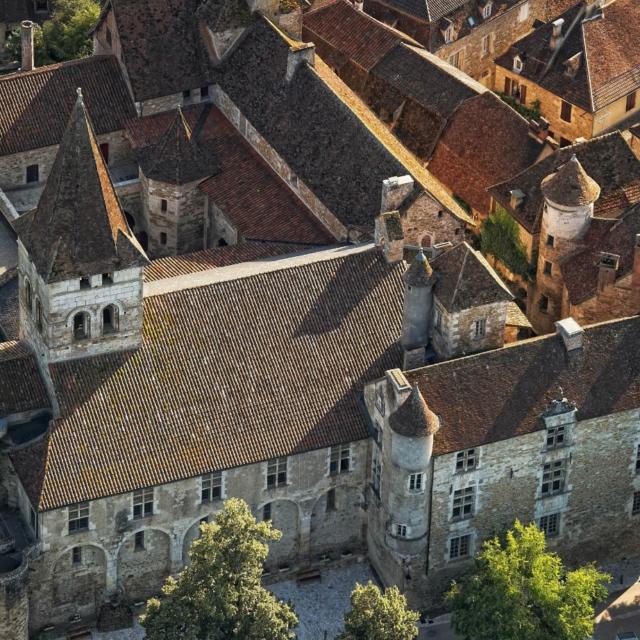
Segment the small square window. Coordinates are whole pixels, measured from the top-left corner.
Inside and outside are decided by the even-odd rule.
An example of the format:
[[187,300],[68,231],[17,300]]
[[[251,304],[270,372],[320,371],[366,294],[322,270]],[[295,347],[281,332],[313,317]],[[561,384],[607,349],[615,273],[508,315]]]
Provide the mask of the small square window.
[[144,531],[139,531],[135,533],[134,540],[134,551],[140,551],[145,549],[145,535]]
[[222,499],[222,471],[218,471],[212,473],[203,475],[201,481],[201,498],[202,502],[206,502]]
[[638,492],[634,492],[633,498],[632,509],[632,515],[636,515],[640,513],[640,491],[636,491]]
[[267,465],[267,488],[272,488],[286,486],[287,482],[287,457],[281,457],[276,459],[269,461]]
[[183,99],[187,99],[190,98],[191,92],[191,91],[187,89],[188,90],[183,90],[182,95]]
[[566,430],[566,425],[559,425],[547,428],[546,447],[549,449],[556,448],[564,446],[565,442]]
[[460,490],[455,490],[453,496],[452,521],[461,520],[472,517],[474,513],[475,499],[475,486],[471,486]]
[[68,507],[68,525],[69,533],[72,533],[89,530],[89,502],[82,502]]
[[406,538],[408,534],[408,529],[407,525],[403,524],[396,524],[395,527],[395,535],[398,537],[402,538]]
[[272,518],[272,507],[271,503],[268,503],[263,506],[263,518],[262,516],[263,521],[270,521]]
[[546,245],[550,247],[554,247],[554,245],[555,239],[553,235],[547,235],[546,241]]
[[424,488],[424,473],[415,473],[409,475],[408,482],[408,487],[410,492],[415,493],[419,493],[423,492]]
[[336,491],[334,487],[327,492],[326,497],[326,511],[334,511],[336,508]]
[[449,559],[453,560],[470,556],[470,546],[471,536],[468,534],[459,537],[453,538],[449,541]]
[[477,464],[477,456],[475,448],[459,452],[456,455],[456,472],[464,472],[472,470],[476,468]]
[[339,445],[330,448],[330,458],[329,471],[330,475],[335,475],[349,472],[351,469],[351,450],[350,445]]
[[566,459],[562,459],[544,464],[541,488],[541,495],[544,497],[554,495],[560,493],[564,490],[566,471]]
[[77,547],[73,547],[72,552],[72,564],[74,565],[78,565],[82,564],[82,548],[78,546]]
[[133,519],[140,519],[152,515],[154,511],[154,487],[137,490],[133,492]]
[[546,275],[551,275],[552,271],[552,263],[548,261],[544,261],[543,273]]
[[26,183],[35,183],[39,182],[39,164],[34,164],[26,167]]
[[102,284],[104,285],[108,285],[113,284],[113,273],[103,273],[102,276]]
[[209,94],[209,88],[208,86],[204,86],[200,88],[200,96],[203,98],[208,96]]
[[539,528],[544,532],[547,537],[552,537],[558,535],[559,531],[560,519],[560,513],[555,513],[540,517],[539,523]]

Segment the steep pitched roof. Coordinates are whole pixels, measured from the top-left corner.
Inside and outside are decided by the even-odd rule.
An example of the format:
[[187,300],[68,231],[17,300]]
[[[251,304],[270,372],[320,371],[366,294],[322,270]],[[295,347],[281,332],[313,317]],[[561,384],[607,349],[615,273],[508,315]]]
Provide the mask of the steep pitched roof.
[[409,395],[396,411],[389,416],[389,423],[392,430],[400,435],[407,437],[422,437],[435,434],[439,429],[439,419],[428,407],[417,385],[415,385]]
[[434,292],[435,296],[443,305],[448,312],[456,312],[478,306],[504,301],[511,301],[513,296],[499,277],[480,252],[474,250],[464,242],[438,256],[432,261],[432,267],[437,277]]
[[[586,172],[600,186],[600,196],[595,205],[595,216],[600,217],[617,217],[632,205],[640,201],[640,163],[620,133],[616,132],[559,149],[522,172],[511,177],[506,181],[491,187],[489,193],[498,202],[530,233],[538,233],[540,226],[543,198],[541,190],[541,183],[545,177],[552,174],[575,154]],[[524,202],[514,210],[510,204],[510,191],[518,189],[525,194]]]
[[543,179],[541,186],[541,191],[546,198],[557,204],[570,207],[581,206],[594,203],[600,195],[600,186],[586,173],[575,154],[554,173]]
[[205,21],[213,33],[236,29],[247,26],[252,19],[250,10],[246,0],[203,0],[197,10],[197,16]]
[[86,275],[112,271],[143,264],[148,260],[127,225],[94,134],[81,94],[78,89],[79,94],[36,211],[20,232],[20,238],[45,282],[53,282]]
[[181,185],[203,179],[218,172],[220,163],[214,154],[201,147],[184,117],[181,109],[177,109],[172,121],[160,138],[149,146],[142,148],[138,154],[139,164],[145,176],[151,179],[176,185]]
[[569,359],[562,339],[558,334],[519,342],[502,348],[410,371],[404,374],[411,385],[417,384],[428,405],[441,418],[441,428],[434,440],[434,454],[440,455],[515,437],[545,428],[540,416],[558,396],[560,386],[568,400],[577,405],[578,420],[590,419],[640,407],[640,361],[637,356],[640,345],[640,316],[591,326],[584,330],[582,351]]
[[50,408],[50,403],[45,385],[40,374],[35,355],[22,343],[15,341],[9,342],[0,342],[0,400],[0,419],[11,415],[38,409]]
[[101,134],[122,130],[126,120],[136,116],[135,107],[118,62],[114,56],[92,56],[84,59],[40,67],[28,72],[21,72],[0,77],[0,155],[8,155],[59,144],[63,136],[74,102],[76,88],[82,88],[86,103],[92,115],[96,133]]
[[438,142],[428,167],[433,174],[473,208],[483,213],[489,213],[489,197],[486,191],[489,187],[530,166],[536,161],[543,148],[541,144],[529,135],[529,126],[526,120],[491,92],[486,92],[465,101],[459,106]]
[[[401,355],[398,340],[402,319],[402,266],[398,263],[391,265],[370,245],[317,252],[313,255],[284,258],[271,270],[243,277],[244,265],[214,269],[209,276],[211,284],[149,296],[146,291],[143,345],[137,350],[54,364],[50,367],[62,414],[50,433],[45,452],[39,455],[42,490],[35,502],[41,510],[169,482],[218,470],[366,438],[367,428],[357,399],[365,382],[398,365]],[[20,475],[32,473],[33,462],[14,462]]]
[[[632,272],[636,242],[636,235],[640,233],[640,203],[624,213],[619,220],[593,220],[587,233],[582,240],[580,249],[566,258],[560,265],[563,280],[572,304],[581,304],[593,296],[597,290],[600,252],[604,252],[620,256],[619,264],[615,276],[617,281]],[[627,313],[632,314],[636,309],[628,308]]]

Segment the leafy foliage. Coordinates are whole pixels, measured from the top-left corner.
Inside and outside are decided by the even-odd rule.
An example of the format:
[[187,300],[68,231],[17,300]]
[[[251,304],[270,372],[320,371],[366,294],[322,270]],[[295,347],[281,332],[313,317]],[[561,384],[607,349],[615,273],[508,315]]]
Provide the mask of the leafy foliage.
[[377,586],[370,582],[366,585],[357,584],[351,595],[351,610],[345,616],[345,632],[340,636],[340,640],[413,640],[418,634],[416,623],[420,614],[407,608],[406,600],[396,587],[389,587],[383,595]]
[[547,551],[544,533],[533,524],[525,526],[516,521],[513,529],[508,531],[503,542],[496,538],[487,541],[476,560],[475,569],[458,583],[454,582],[447,596],[453,611],[452,625],[455,632],[466,638],[477,640],[522,640],[583,640],[592,635],[595,604],[607,595],[605,585],[611,578],[589,565],[567,573],[556,553]]
[[[92,44],[89,32],[98,19],[100,12],[99,3],[95,0],[56,0],[54,11],[50,19],[45,21],[42,27],[34,25],[34,50],[36,66],[88,56],[92,53]],[[6,47],[8,53],[13,60],[21,60],[20,32],[11,35],[7,42]]]
[[148,640],[292,640],[295,636],[291,629],[297,625],[298,619],[290,606],[277,600],[274,595],[261,586],[263,565],[268,553],[267,542],[279,539],[281,534],[268,522],[257,522],[244,501],[230,498],[212,524],[205,523],[200,526],[201,536],[192,545],[189,553],[191,562],[176,579],[169,577],[164,586],[162,599],[149,599],[145,613],[141,618]]
[[518,225],[511,215],[498,204],[496,212],[484,221],[481,226],[481,249],[483,253],[493,256],[502,262],[509,270],[525,279],[529,278],[529,263],[524,245],[520,239]]
[[529,108],[527,107],[516,100],[516,98],[503,93],[498,93],[499,97],[506,103],[523,116],[528,119],[538,119],[541,114],[541,104],[540,100],[533,100]]

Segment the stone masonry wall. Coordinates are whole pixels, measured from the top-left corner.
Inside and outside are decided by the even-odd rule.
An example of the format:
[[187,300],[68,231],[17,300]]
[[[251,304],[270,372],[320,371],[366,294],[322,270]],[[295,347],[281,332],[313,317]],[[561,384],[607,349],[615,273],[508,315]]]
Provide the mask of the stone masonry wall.
[[[132,520],[132,493],[124,494],[92,501],[90,505],[90,527],[88,531],[69,534],[67,508],[41,513],[41,538],[44,552],[31,581],[31,632],[53,622],[64,622],[70,614],[90,615],[93,606],[88,595],[76,602],[71,591],[61,594],[56,576],[69,578],[72,574],[68,565],[71,548],[81,546],[83,560],[87,551],[88,567],[76,569],[84,575],[83,590],[95,595],[103,590],[107,596],[120,592],[127,600],[135,601],[157,592],[167,572],[175,572],[183,566],[190,543],[197,537],[200,520],[215,514],[222,506],[222,500],[201,502],[201,477],[195,477],[156,487],[153,516]],[[271,503],[273,523],[285,532],[283,539],[271,545],[267,566],[281,576],[310,560],[316,562],[325,554],[330,558],[339,559],[343,553],[357,553],[363,551],[363,527],[362,492],[368,468],[368,441],[362,441],[351,444],[352,471],[329,476],[330,449],[322,449],[288,457],[288,486],[272,489],[266,489],[266,462],[227,470],[223,473],[223,498],[235,496],[246,500],[258,518],[262,518],[264,504]],[[336,489],[335,511],[326,512],[327,491]],[[135,549],[135,533],[144,530],[144,549]]]
[[465,224],[445,209],[428,194],[423,194],[409,206],[404,214],[402,221],[405,245],[428,247],[438,243],[449,242],[455,246],[464,240],[465,232]]

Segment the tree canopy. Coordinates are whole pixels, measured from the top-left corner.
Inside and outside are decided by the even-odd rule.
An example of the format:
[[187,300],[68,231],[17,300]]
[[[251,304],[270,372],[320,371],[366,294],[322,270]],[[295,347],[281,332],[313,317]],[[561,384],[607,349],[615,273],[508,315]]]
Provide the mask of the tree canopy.
[[193,543],[189,552],[190,562],[176,579],[169,576],[162,591],[164,597],[149,599],[145,614],[140,618],[148,640],[290,640],[296,637],[291,630],[299,622],[292,608],[279,600],[261,585],[263,565],[268,553],[268,541],[278,540],[281,534],[267,521],[257,523],[244,501],[230,498],[212,523],[203,523],[200,528],[200,537]]
[[546,550],[545,534],[533,524],[526,526],[516,521],[512,530],[508,531],[504,541],[494,538],[486,542],[476,559],[474,569],[459,582],[454,582],[447,596],[453,612],[452,625],[455,632],[464,638],[476,640],[583,640],[593,633],[594,605],[608,594],[605,585],[611,579],[590,564],[573,571],[566,571],[558,555]]
[[[38,66],[87,56],[92,54],[92,43],[89,32],[98,19],[100,12],[100,4],[95,0],[56,0],[51,18],[45,21],[41,27],[37,25],[34,28],[34,45],[35,63]],[[10,36],[6,44],[7,51],[14,60],[21,60],[20,32],[16,32]]]
[[416,623],[420,615],[415,611],[408,609],[406,599],[396,587],[389,587],[383,594],[377,586],[370,582],[366,585],[357,584],[351,595],[351,609],[345,616],[345,632],[340,636],[340,640],[413,640],[418,634]]

